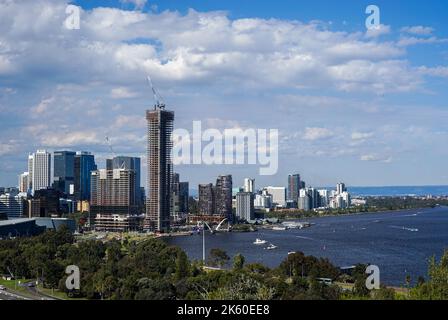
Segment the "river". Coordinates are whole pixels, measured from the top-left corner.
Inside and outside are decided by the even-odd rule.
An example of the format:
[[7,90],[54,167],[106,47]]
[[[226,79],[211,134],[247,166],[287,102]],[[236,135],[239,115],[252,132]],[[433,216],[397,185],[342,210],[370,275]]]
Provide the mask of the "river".
[[[301,251],[308,255],[327,258],[337,266],[349,266],[358,263],[366,263],[378,265],[380,269],[382,283],[395,286],[401,286],[405,284],[406,275],[410,276],[413,283],[417,280],[418,276],[427,276],[428,260],[434,254],[438,260],[448,246],[448,207],[438,207],[433,209],[420,209],[391,212],[314,218],[305,220],[315,224],[309,228],[280,231],[261,229],[257,232],[241,233],[236,232],[212,234],[206,234],[206,252],[213,248],[220,248],[224,250],[232,257],[238,253],[243,254],[247,262],[259,262],[270,267],[275,267],[287,257],[289,251]],[[195,235],[183,237],[171,237],[165,239],[169,244],[176,245],[185,250],[191,259],[202,259],[202,236]],[[276,250],[265,250],[263,246],[254,245],[253,241],[257,238],[261,238],[277,246]]]

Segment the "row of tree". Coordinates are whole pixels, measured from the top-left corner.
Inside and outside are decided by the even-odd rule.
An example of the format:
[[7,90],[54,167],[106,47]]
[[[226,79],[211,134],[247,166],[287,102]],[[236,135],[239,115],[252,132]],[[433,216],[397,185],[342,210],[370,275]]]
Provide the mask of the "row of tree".
[[[208,264],[220,267],[231,266],[223,270],[211,271],[203,268],[202,262],[190,261],[184,251],[177,247],[169,246],[161,240],[151,239],[140,243],[114,240],[105,243],[95,240],[76,242],[68,230],[62,228],[58,231],[50,231],[36,237],[0,241],[0,273],[12,272],[16,277],[31,279],[40,278],[46,288],[55,288],[65,292],[70,296],[92,299],[141,299],[146,300],[159,299],[229,299],[233,300],[309,299],[374,298],[394,298],[394,292],[383,288],[373,296],[365,289],[365,266],[359,266],[351,277],[344,275],[326,259],[321,259],[300,253],[290,254],[277,268],[271,269],[259,263],[246,264],[244,257],[239,254],[232,259],[221,249],[211,249]],[[448,255],[445,256],[439,266],[434,260],[430,270],[430,282],[422,283],[411,291],[414,298],[448,298]],[[69,265],[77,265],[81,272],[80,290],[68,292],[65,286],[65,267]],[[323,284],[319,278],[341,279],[347,277],[346,281],[354,282],[354,292],[343,292],[339,286]]]

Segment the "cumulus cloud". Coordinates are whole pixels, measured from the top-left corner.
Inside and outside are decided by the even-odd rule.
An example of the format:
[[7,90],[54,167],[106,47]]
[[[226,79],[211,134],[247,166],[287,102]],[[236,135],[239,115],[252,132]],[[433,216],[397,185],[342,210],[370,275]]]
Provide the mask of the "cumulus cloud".
[[325,128],[313,127],[307,127],[305,130],[303,137],[304,140],[308,140],[313,141],[318,140],[325,139],[329,138],[333,136],[333,132],[330,130]]
[[69,132],[65,134],[60,134],[56,135],[52,134],[47,134],[41,137],[41,143],[43,146],[56,148],[60,147],[62,148],[78,146],[85,146],[97,144],[102,143],[102,139],[99,139],[96,132],[88,131],[80,131],[78,132]]
[[133,92],[128,88],[124,87],[121,87],[117,88],[113,88],[111,91],[111,97],[114,99],[120,99],[133,98],[137,96],[137,93]]
[[432,68],[424,66],[421,67],[417,69],[421,74],[434,76],[437,77],[448,77],[448,67],[443,66],[439,66]]
[[373,133],[369,132],[353,132],[351,136],[352,139],[355,140],[364,140],[372,137],[373,135]]
[[46,98],[42,100],[41,101],[39,104],[32,108],[32,112],[39,114],[46,112],[51,104],[53,103],[55,99],[54,97],[49,97],[51,98]]
[[120,0],[121,3],[125,4],[129,4],[129,3],[134,5],[136,9],[143,9],[147,2],[147,0]]
[[388,156],[384,156],[373,154],[365,154],[367,155],[362,155],[360,158],[361,161],[378,162],[389,163],[392,161],[392,157]]
[[402,46],[402,47],[420,44],[433,44],[444,43],[448,43],[448,39],[445,38],[441,39],[433,36],[428,38],[410,37],[402,37],[397,43],[398,46]]
[[[286,146],[280,146],[289,155],[292,162],[302,155],[308,155],[314,159],[329,157],[351,157],[357,161],[361,154],[368,156],[372,153],[361,141],[388,145],[396,143],[402,126],[389,135],[378,135],[374,124],[407,122],[427,127],[446,118],[443,110],[433,110],[424,117],[418,106],[395,106],[396,100],[387,100],[388,93],[404,96],[425,92],[432,77],[446,77],[446,67],[431,61],[431,67],[412,61],[406,47],[414,43],[444,43],[443,39],[435,38],[434,32],[424,29],[402,30],[398,39],[389,25],[375,32],[336,30],[334,26],[324,22],[253,18],[232,19],[228,13],[220,11],[203,12],[190,10],[185,13],[167,10],[159,13],[125,9],[142,8],[147,2],[138,0],[116,8],[105,7],[82,10],[80,30],[67,30],[64,25],[67,1],[46,0],[38,2],[25,1],[0,1],[0,87],[13,90],[0,92],[0,110],[7,111],[0,119],[4,140],[18,136],[17,167],[25,159],[24,155],[40,146],[80,148],[84,146],[89,150],[101,155],[106,149],[103,136],[110,135],[117,152],[144,154],[145,110],[153,105],[151,90],[144,79],[150,74],[169,107],[176,112],[175,127],[191,128],[191,120],[203,119],[204,127],[225,128],[281,128]],[[354,132],[355,123],[363,132]]]
[[413,27],[408,26],[406,27],[401,28],[401,32],[406,33],[422,36],[427,36],[432,34],[434,30],[434,29],[430,27],[420,26],[411,26]]

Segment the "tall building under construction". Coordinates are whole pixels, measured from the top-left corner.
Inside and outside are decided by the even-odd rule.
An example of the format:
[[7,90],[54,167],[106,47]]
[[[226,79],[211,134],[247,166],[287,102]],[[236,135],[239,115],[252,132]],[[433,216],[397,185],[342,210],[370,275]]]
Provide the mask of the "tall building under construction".
[[144,229],[148,231],[161,232],[168,232],[170,228],[170,218],[172,207],[172,192],[171,188],[172,170],[172,161],[171,157],[173,124],[174,120],[174,112],[165,110],[165,105],[157,103],[153,110],[146,111],[146,116],[148,128],[147,135],[147,166],[148,170],[147,183],[148,195],[146,207],[146,215],[144,223]]

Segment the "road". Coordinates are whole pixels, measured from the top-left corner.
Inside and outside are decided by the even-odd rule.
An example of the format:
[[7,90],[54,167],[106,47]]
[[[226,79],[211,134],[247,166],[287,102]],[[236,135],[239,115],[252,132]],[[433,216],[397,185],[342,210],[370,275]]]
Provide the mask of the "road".
[[6,290],[0,290],[0,300],[30,300],[32,299],[16,294]]
[[25,284],[21,284],[21,286],[26,288],[27,289],[27,293],[28,294],[24,295],[23,294],[8,288],[4,290],[0,290],[0,300],[56,300],[56,298],[50,296],[42,293],[37,290],[34,286],[30,286],[30,283],[23,283]]

